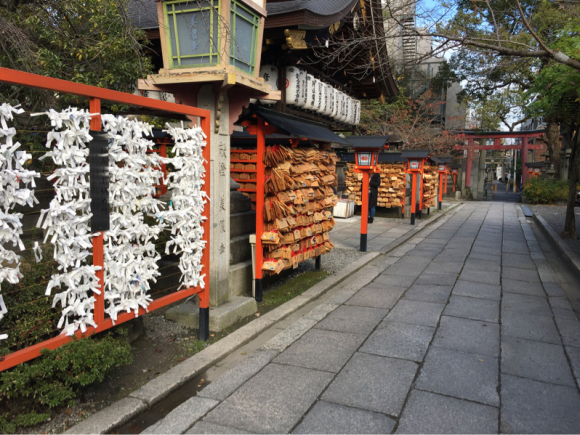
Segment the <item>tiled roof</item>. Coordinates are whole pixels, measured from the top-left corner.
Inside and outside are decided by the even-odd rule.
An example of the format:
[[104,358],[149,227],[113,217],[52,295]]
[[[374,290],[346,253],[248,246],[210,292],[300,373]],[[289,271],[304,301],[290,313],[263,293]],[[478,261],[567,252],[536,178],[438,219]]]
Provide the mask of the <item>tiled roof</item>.
[[291,0],[289,1],[275,2],[271,3],[267,2],[266,7],[269,16],[279,15],[303,10],[307,10],[318,15],[333,15],[347,8],[354,0]]
[[144,30],[159,28],[157,10],[157,5],[155,0],[132,0],[129,4],[128,13],[132,21],[135,26]]

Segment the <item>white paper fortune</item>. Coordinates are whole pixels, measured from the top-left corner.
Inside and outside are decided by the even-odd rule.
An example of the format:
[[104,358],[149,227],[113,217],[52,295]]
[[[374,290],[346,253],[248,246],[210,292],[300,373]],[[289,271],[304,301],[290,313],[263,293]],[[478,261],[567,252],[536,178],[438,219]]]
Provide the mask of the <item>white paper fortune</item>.
[[[24,168],[26,162],[32,158],[28,152],[18,150],[20,146],[19,142],[14,143],[13,138],[16,134],[16,129],[9,126],[9,122],[13,120],[13,114],[24,113],[23,109],[5,103],[0,106],[0,283],[6,281],[12,284],[17,284],[22,276],[20,269],[20,256],[5,246],[16,248],[22,251],[25,247],[20,237],[23,232],[21,219],[24,215],[10,211],[17,205],[31,207],[38,202],[34,195],[35,179],[41,176],[38,173]],[[7,312],[7,308],[2,297],[0,295],[0,321]],[[0,334],[0,340],[8,338],[8,334]]]

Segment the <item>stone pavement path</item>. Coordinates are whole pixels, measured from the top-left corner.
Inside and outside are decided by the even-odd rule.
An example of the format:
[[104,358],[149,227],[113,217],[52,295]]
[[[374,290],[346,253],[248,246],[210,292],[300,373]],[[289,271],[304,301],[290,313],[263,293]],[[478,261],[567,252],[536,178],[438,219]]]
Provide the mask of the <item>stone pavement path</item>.
[[518,206],[510,203],[469,202],[395,251],[359,271],[360,283],[348,286],[268,342],[263,347],[144,432],[149,433],[572,433],[580,433],[580,325]]

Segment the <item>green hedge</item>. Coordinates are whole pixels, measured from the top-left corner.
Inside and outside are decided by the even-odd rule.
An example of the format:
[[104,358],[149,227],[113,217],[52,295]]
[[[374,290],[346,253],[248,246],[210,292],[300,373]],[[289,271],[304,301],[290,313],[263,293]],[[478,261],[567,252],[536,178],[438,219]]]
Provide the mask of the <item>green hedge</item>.
[[54,350],[42,349],[42,356],[0,373],[0,433],[14,433],[17,426],[30,426],[47,420],[50,416],[50,409],[66,405],[72,406],[76,397],[88,386],[103,381],[108,373],[117,367],[131,363],[133,358],[130,346],[126,339],[126,330],[120,326],[115,335],[111,333],[94,337],[88,337],[80,340],[76,339]]
[[569,185],[567,181],[561,181],[546,179],[534,178],[525,184],[524,194],[527,201],[533,204],[548,204],[556,202],[558,200],[567,200],[569,189]]

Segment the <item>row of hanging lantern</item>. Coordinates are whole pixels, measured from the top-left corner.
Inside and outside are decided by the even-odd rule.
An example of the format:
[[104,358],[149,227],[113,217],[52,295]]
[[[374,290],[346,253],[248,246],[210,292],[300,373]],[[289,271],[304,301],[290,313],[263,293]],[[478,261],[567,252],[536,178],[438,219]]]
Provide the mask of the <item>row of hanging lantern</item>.
[[[286,71],[286,104],[304,110],[311,111],[345,124],[358,125],[360,121],[361,103],[339,90],[325,83],[295,66],[287,66]],[[278,90],[279,78],[278,68],[273,65],[263,65],[260,69],[260,75],[274,90]],[[260,99],[261,103],[267,105],[276,104],[275,100]]]

